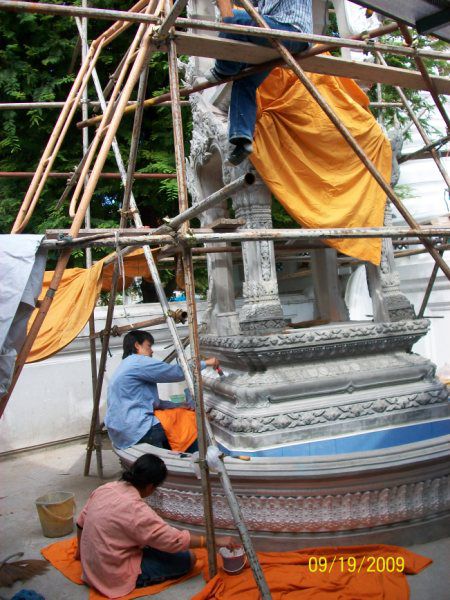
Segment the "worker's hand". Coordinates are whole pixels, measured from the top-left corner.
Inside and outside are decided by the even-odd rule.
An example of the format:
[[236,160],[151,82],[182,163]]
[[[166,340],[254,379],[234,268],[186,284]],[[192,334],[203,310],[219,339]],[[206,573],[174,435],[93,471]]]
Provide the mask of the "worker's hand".
[[223,547],[225,547],[231,550],[240,546],[241,545],[237,539],[231,536],[216,536],[215,541],[216,541],[216,545],[218,548]]
[[219,360],[215,357],[210,357],[205,360],[206,365],[211,367],[215,369],[219,368],[220,364]]

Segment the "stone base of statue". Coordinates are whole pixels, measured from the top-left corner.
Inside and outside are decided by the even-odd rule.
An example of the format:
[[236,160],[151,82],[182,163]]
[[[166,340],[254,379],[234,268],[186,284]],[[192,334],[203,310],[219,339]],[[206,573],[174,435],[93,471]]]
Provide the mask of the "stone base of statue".
[[238,336],[223,337],[208,335],[201,336],[202,351],[207,355],[220,355],[225,375],[220,378],[215,372],[204,376],[204,392],[206,407],[218,441],[228,450],[248,451],[252,454],[261,450],[278,456],[282,447],[289,445],[283,454],[295,452],[295,445],[316,440],[359,434],[382,429],[392,436],[396,428],[449,417],[448,391],[434,376],[435,366],[426,359],[410,352],[411,346],[428,330],[428,320],[412,320],[382,323],[343,323],[268,335]]

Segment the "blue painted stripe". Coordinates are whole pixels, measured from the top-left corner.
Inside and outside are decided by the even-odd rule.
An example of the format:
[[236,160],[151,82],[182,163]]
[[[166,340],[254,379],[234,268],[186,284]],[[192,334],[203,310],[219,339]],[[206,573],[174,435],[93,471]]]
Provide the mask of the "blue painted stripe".
[[257,451],[248,451],[240,450],[230,451],[226,446],[220,445],[221,449],[229,455],[243,455],[259,457],[286,456],[312,456],[342,454],[367,451],[392,447],[439,437],[450,433],[450,418],[436,421],[407,426],[390,428],[353,435],[308,442],[285,446],[279,446]]

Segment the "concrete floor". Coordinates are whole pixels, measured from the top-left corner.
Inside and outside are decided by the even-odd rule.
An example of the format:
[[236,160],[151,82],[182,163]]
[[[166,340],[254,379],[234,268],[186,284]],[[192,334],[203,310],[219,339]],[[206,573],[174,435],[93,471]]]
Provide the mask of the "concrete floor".
[[[40,549],[53,541],[43,536],[34,503],[35,499],[48,492],[58,490],[75,492],[78,511],[82,508],[90,493],[96,486],[119,477],[120,471],[118,459],[110,449],[103,452],[105,479],[101,480],[96,476],[84,477],[85,442],[78,442],[64,445],[55,446],[42,450],[25,452],[1,459],[1,519],[0,559],[16,552],[23,551],[26,558],[40,558]],[[448,600],[450,596],[450,536],[435,542],[412,546],[411,550],[432,558],[434,563],[418,575],[408,577],[411,590],[411,600]],[[62,576],[57,570],[51,568],[44,574],[24,583],[18,582],[11,588],[0,588],[0,600],[9,600],[20,588],[32,589],[40,593],[48,600],[87,600],[88,592],[85,587],[75,585]],[[205,585],[199,576],[173,587],[157,596],[160,600],[188,600]],[[94,456],[91,471],[96,472]]]

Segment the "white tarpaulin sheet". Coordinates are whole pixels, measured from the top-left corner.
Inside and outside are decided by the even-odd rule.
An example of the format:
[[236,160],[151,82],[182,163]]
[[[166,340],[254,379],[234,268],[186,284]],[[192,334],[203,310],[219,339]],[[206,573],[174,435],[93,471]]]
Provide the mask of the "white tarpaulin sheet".
[[46,252],[38,249],[44,236],[21,234],[19,235],[0,235],[0,396],[7,392],[12,375],[17,354],[25,340],[27,323],[41,290],[46,261]]

